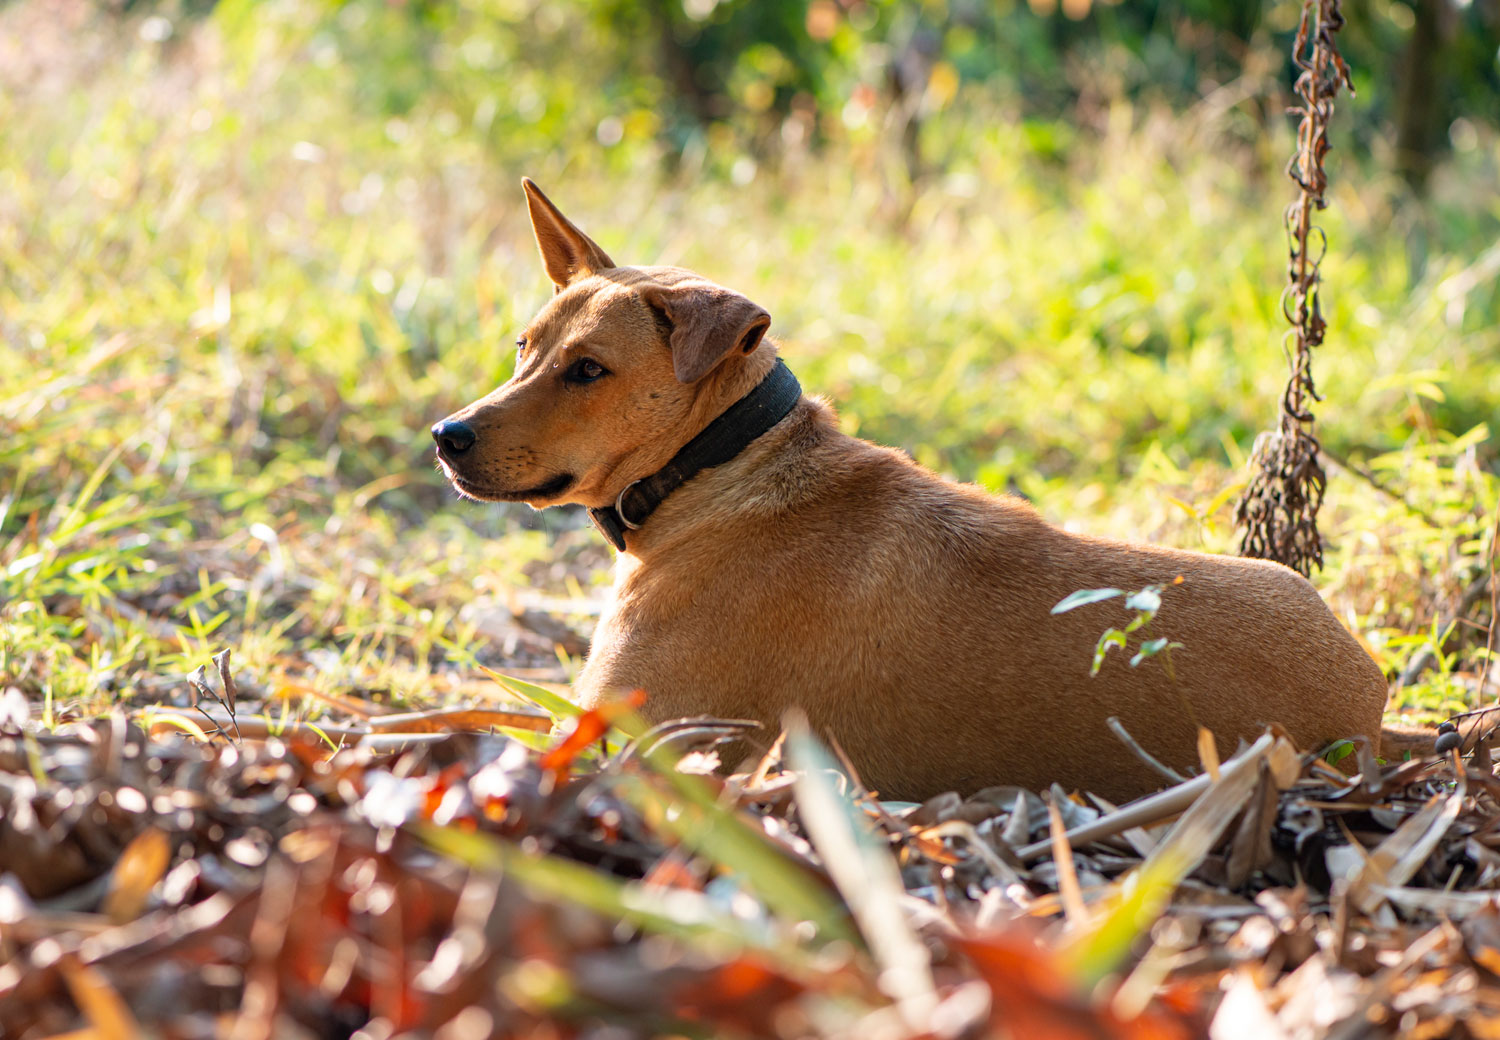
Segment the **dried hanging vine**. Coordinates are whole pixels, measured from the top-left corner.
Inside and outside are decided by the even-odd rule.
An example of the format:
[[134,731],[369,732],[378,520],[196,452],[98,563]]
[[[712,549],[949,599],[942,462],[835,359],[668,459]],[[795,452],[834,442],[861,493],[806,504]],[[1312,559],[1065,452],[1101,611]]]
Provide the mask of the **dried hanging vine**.
[[1345,24],[1337,0],[1305,0],[1292,55],[1301,72],[1294,87],[1301,102],[1297,152],[1287,166],[1287,174],[1299,187],[1299,197],[1286,208],[1284,219],[1289,249],[1288,284],[1282,295],[1282,306],[1296,349],[1288,351],[1291,371],[1281,402],[1279,428],[1258,437],[1251,462],[1255,472],[1236,509],[1236,520],[1242,531],[1240,555],[1276,560],[1308,576],[1313,566],[1322,567],[1323,547],[1316,521],[1327,481],[1319,459],[1320,444],[1312,432],[1311,402],[1320,401],[1311,374],[1311,352],[1323,342],[1325,324],[1321,311],[1319,266],[1326,251],[1326,235],[1312,222],[1314,212],[1326,208],[1323,161],[1329,147],[1326,131],[1340,87],[1354,94],[1349,69],[1337,48],[1333,35]]

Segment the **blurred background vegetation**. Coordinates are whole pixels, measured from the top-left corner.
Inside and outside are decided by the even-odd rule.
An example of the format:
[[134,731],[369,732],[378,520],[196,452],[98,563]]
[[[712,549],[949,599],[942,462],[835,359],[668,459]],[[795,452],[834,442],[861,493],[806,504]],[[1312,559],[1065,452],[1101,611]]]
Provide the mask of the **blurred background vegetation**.
[[[1254,434],[1272,423],[1282,383],[1283,206],[1291,199],[1290,47],[1300,3],[893,0],[358,0],[331,2],[9,0],[0,10],[0,677],[60,717],[119,697],[155,697],[222,645],[267,689],[383,690],[396,699],[440,694],[478,661],[565,678],[582,644],[539,612],[586,635],[609,555],[576,515],[455,504],[430,465],[427,425],[507,378],[515,332],[551,291],[535,258],[517,177],[529,173],[619,261],[681,263],[742,290],[772,311],[773,333],[807,386],[837,401],[847,430],[895,445],[952,477],[1025,492],[1056,523],[1220,551]],[[1393,676],[1424,648],[1443,651],[1407,700],[1445,711],[1474,701],[1486,598],[1466,596],[1484,572],[1498,490],[1491,424],[1500,413],[1500,4],[1493,0],[1360,0],[1340,38],[1358,92],[1334,116],[1327,229],[1327,344],[1318,359],[1320,434],[1336,460],[1323,527],[1333,547],[1323,591]]]

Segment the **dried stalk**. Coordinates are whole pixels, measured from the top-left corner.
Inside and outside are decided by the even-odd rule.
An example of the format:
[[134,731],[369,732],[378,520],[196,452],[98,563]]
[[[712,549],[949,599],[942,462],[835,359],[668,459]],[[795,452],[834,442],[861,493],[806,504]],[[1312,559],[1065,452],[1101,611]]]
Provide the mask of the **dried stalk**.
[[1311,402],[1320,400],[1311,375],[1311,354],[1323,341],[1325,324],[1321,311],[1319,266],[1326,250],[1326,235],[1313,222],[1313,213],[1326,207],[1323,160],[1329,148],[1326,131],[1339,87],[1353,91],[1349,71],[1335,44],[1334,35],[1344,23],[1337,0],[1305,0],[1293,54],[1301,73],[1294,87],[1301,101],[1297,151],[1286,170],[1299,189],[1299,195],[1284,214],[1289,250],[1288,285],[1282,297],[1282,308],[1297,344],[1290,354],[1291,372],[1281,401],[1279,429],[1258,436],[1251,463],[1255,471],[1236,509],[1236,521],[1242,529],[1241,555],[1276,560],[1308,576],[1313,566],[1322,567],[1323,545],[1316,521],[1327,481],[1319,459],[1320,446],[1312,431]]

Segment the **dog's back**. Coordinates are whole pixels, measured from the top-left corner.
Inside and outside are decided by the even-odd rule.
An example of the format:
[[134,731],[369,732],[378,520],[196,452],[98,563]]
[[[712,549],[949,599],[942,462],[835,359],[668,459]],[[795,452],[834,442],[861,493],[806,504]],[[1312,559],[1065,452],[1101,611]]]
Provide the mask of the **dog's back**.
[[[841,435],[822,406],[807,402],[731,464],[701,474],[662,507],[622,565],[614,608],[603,620],[581,685],[586,692],[642,687],[653,718],[702,713],[762,719],[774,736],[783,710],[795,704],[843,745],[870,785],[890,797],[914,798],[1005,783],[1041,789],[1055,781],[1117,799],[1138,795],[1162,782],[1108,731],[1104,720],[1115,715],[1143,747],[1176,768],[1195,764],[1197,726],[1214,731],[1223,755],[1266,722],[1279,722],[1307,749],[1353,734],[1377,735],[1386,689],[1380,672],[1303,578],[1276,564],[1092,539],[1051,528],[1026,504],[939,479],[895,452]],[[1129,620],[1118,600],[1054,616],[1052,606],[1077,589],[1170,583],[1149,634],[1184,644],[1135,668],[1118,652],[1091,678],[1092,649],[1103,630]]]

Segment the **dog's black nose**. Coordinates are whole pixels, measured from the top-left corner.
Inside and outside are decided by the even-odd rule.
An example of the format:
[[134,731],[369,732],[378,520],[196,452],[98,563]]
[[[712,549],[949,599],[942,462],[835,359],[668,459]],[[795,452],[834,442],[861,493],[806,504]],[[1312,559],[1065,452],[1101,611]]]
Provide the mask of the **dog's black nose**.
[[450,455],[458,455],[468,450],[475,443],[477,436],[474,430],[465,422],[454,420],[445,420],[431,426],[431,432],[440,449]]

